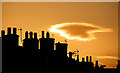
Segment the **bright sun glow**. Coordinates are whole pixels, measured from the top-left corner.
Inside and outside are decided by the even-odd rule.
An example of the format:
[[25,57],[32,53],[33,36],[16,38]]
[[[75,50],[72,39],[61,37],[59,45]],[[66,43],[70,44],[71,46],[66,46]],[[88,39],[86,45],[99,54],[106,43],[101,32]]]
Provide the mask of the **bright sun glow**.
[[[60,23],[62,24],[58,24],[51,26],[52,27],[48,30],[50,30],[50,32],[58,33],[61,34],[59,35],[68,39],[75,40],[85,41],[89,41],[97,38],[95,36],[93,33],[100,32],[111,32],[112,30],[111,29],[99,27],[88,23]],[[88,38],[81,37],[81,34],[78,35],[80,36],[75,36],[71,35],[68,33],[67,33],[66,29],[59,29],[62,27],[68,27],[69,26],[77,26],[82,27],[80,26],[87,28],[85,27],[90,28],[96,28],[93,30],[88,30],[84,33],[90,36],[86,37]],[[75,30],[78,32],[80,32],[81,29],[78,30],[80,31]],[[72,30],[72,29],[71,28],[71,30]]]

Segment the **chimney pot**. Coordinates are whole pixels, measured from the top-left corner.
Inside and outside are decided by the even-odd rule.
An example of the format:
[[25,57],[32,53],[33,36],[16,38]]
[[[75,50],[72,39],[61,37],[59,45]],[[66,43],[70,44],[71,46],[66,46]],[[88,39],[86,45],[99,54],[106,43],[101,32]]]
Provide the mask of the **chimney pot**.
[[82,58],[82,62],[85,62],[84,59],[85,58]]
[[42,38],[44,38],[44,31],[42,31]]
[[3,29],[1,32],[1,36],[4,36],[5,35],[5,31]]
[[34,39],[37,39],[37,33],[34,33]]
[[46,33],[46,38],[49,38],[49,32]]
[[33,32],[30,32],[30,37],[32,40],[33,36]]
[[98,61],[97,59],[96,64],[95,66],[98,67]]
[[13,28],[13,34],[17,35],[16,34],[16,28]]
[[92,56],[90,56],[90,62],[92,62]]
[[6,34],[10,35],[11,33],[11,27],[8,27],[8,33]]
[[86,62],[88,62],[88,56],[86,56]]
[[28,31],[26,31],[25,34],[25,39],[28,39]]

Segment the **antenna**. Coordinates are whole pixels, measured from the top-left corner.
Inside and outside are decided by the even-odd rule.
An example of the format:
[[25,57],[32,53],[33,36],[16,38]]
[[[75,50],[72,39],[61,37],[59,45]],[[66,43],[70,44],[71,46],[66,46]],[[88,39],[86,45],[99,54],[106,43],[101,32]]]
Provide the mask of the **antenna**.
[[77,48],[75,52],[74,50],[75,56],[76,57],[77,55],[77,60],[79,63],[79,50]]
[[67,43],[67,40],[64,41]]
[[52,34],[52,38],[54,38],[54,34]]
[[79,55],[79,50],[77,48],[76,51],[73,52],[76,52],[77,55]]
[[38,36],[41,37],[41,35]]

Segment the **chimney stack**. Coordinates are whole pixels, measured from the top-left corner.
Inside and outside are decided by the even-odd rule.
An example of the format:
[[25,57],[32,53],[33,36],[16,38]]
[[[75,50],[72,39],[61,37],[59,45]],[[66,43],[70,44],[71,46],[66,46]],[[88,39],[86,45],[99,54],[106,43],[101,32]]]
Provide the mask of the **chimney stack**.
[[88,56],[86,56],[86,62],[88,62]]
[[16,28],[13,28],[13,34],[16,35]]
[[42,38],[44,38],[44,31],[42,31]]
[[92,56],[90,56],[90,62],[92,62]]
[[85,58],[82,58],[82,62],[85,62],[84,59]]
[[49,38],[49,32],[46,33],[46,38]]
[[34,33],[34,39],[37,39],[37,33]]
[[4,36],[5,35],[5,31],[3,29],[1,32],[1,36]]
[[33,32],[30,32],[30,39],[34,38],[33,37]]
[[77,60],[79,63],[79,55],[77,55]]
[[95,66],[96,67],[98,67],[98,61],[97,59]]
[[69,58],[72,59],[72,52],[69,52]]
[[25,34],[25,39],[28,39],[28,31],[26,31]]
[[118,65],[120,65],[120,60],[118,60]]
[[6,34],[10,35],[11,33],[11,27],[8,27],[8,33]]

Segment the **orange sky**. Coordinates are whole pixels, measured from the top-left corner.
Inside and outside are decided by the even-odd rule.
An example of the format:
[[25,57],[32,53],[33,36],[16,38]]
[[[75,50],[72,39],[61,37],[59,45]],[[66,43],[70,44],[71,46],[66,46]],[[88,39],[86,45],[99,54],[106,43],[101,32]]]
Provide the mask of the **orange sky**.
[[[67,39],[68,44],[68,51],[73,51],[77,49],[81,50],[80,51],[80,59],[85,56],[88,55],[92,55],[93,57],[93,61],[97,59],[98,59],[101,64],[107,64],[107,66],[115,66],[117,63],[116,57],[118,56],[118,4],[115,2],[109,2],[111,3],[103,2],[99,3],[93,2],[89,3],[85,2],[69,2],[53,3],[31,2],[32,3],[24,2],[19,3],[11,2],[3,2],[2,6],[2,29],[6,30],[8,26],[20,28],[24,29],[23,30],[23,39],[24,37],[24,33],[26,30],[36,32],[38,33],[38,39],[41,35],[41,31],[43,30],[47,32],[50,27],[56,24],[67,23],[71,23],[75,22],[80,23],[89,23],[95,26],[103,27],[105,28],[109,28],[113,30],[112,32],[99,32],[94,34],[96,38],[96,39],[89,41],[71,40]],[[54,36],[56,40],[54,41],[59,42],[64,42],[66,38],[62,37],[57,33],[50,32],[55,35]],[[19,30],[17,33],[20,34]]]

